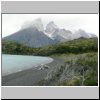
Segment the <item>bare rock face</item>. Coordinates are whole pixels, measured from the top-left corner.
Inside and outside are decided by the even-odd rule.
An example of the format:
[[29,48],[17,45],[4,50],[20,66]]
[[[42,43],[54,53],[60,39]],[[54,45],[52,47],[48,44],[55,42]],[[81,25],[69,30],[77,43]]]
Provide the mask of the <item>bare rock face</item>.
[[53,34],[55,31],[59,29],[57,25],[52,21],[51,22],[47,24],[45,32],[49,34]]
[[53,21],[47,24],[45,32],[46,32],[48,36],[54,40],[56,40],[60,42],[61,42],[65,41],[70,40],[70,35],[73,33],[71,31],[63,29],[60,29]]
[[97,37],[97,36],[91,33],[88,33],[81,29],[79,29],[79,30],[75,32],[72,36],[73,41],[74,39],[83,38],[92,38]]
[[42,32],[38,31],[38,29],[36,28],[26,28],[28,29],[24,29],[17,32],[11,35],[4,38],[4,40],[13,41],[23,44],[30,47],[42,47],[48,45],[54,44],[56,42],[51,39],[46,35]]
[[30,47],[41,47],[54,44],[61,42],[71,41],[72,40],[80,38],[88,38],[97,37],[96,35],[89,33],[85,32],[84,30],[80,29],[74,33],[73,33],[69,30],[63,29],[65,28],[61,29],[52,21],[51,22],[47,24],[46,28],[44,31],[44,27],[41,19],[39,18],[31,22],[27,22],[22,25],[21,30],[20,30],[17,32],[16,32],[13,34],[2,39],[5,39],[3,40],[13,41],[23,44]]

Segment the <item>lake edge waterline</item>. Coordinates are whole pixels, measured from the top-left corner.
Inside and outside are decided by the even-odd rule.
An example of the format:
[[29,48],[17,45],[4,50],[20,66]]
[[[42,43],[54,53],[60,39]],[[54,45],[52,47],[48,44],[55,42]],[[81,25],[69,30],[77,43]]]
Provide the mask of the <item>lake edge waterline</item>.
[[[53,58],[47,57],[38,56],[24,55],[16,55],[2,54],[2,76],[4,76],[18,72],[33,68],[35,68],[41,65],[42,63],[43,65],[53,62]],[[16,58],[19,57],[17,63],[18,64],[14,64],[16,63]],[[4,56],[8,56],[8,58],[6,59],[4,59]],[[9,58],[9,56],[13,58],[13,60],[13,62],[11,58]],[[7,63],[8,60],[8,64],[6,65],[5,64]],[[10,64],[10,66],[9,66],[9,62]],[[6,67],[6,68],[5,70],[5,65]],[[12,70],[11,68],[10,67],[12,67]],[[9,67],[10,69],[9,71]],[[12,65],[13,64],[15,65]],[[7,69],[8,68],[8,71]]]
[[56,57],[51,57],[53,58],[53,62],[47,64],[47,66],[50,66],[50,68],[42,70],[38,70],[39,67],[33,69],[33,68],[25,70],[11,74],[4,76],[2,76],[2,86],[41,86],[37,84],[39,83],[38,82],[46,78],[46,77],[48,73],[52,68],[56,68],[56,66],[60,66],[64,64],[64,60],[62,58]]

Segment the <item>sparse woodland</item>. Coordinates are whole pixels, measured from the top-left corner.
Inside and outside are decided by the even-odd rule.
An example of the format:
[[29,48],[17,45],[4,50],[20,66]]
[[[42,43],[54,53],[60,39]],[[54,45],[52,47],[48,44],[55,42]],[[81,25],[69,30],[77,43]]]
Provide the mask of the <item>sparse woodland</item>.
[[49,46],[38,48],[33,48],[27,47],[23,45],[16,43],[12,41],[2,41],[2,53],[7,54],[11,54],[28,55],[45,56],[55,57],[55,56],[60,58],[61,56],[64,60],[64,64],[62,66],[58,67],[56,65],[56,68],[51,68],[46,78],[42,80],[37,83],[39,85],[50,85],[67,86],[97,86],[98,84],[98,40],[97,38],[93,38],[87,39],[82,38],[80,39],[79,39],[71,41]]

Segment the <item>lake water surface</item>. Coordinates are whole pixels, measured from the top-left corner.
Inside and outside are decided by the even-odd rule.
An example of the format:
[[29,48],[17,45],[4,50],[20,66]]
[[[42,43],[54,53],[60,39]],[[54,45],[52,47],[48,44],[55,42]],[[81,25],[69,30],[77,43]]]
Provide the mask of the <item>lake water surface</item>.
[[41,64],[45,64],[49,63],[53,61],[53,59],[48,57],[34,56],[30,56],[18,55],[14,55],[2,54],[2,76],[6,75],[20,71],[31,68],[36,67]]

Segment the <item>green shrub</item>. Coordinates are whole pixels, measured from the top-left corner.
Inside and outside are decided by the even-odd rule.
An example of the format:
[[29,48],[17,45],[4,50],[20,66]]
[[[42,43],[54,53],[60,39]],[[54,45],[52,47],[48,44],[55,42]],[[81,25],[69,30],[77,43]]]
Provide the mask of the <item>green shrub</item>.
[[81,81],[78,79],[72,79],[70,80],[66,80],[62,82],[59,83],[60,86],[80,86],[81,85]]
[[43,86],[45,83],[46,82],[45,79],[41,79],[43,80],[40,80],[37,84],[41,86]]
[[98,84],[96,80],[88,79],[84,81],[84,85],[87,86],[97,86]]

